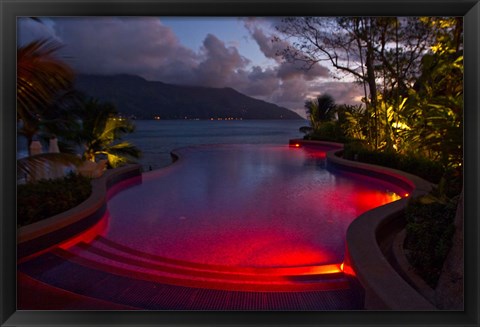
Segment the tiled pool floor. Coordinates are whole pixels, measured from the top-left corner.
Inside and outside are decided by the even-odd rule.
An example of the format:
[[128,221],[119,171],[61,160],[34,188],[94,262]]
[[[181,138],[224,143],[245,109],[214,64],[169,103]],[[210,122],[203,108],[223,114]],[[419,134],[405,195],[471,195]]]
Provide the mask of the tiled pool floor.
[[393,185],[359,175],[354,176],[331,172],[325,165],[325,152],[316,148],[291,148],[287,146],[225,145],[186,148],[178,151],[181,159],[166,169],[143,174],[142,183],[122,190],[108,201],[110,217],[104,236],[112,241],[145,252],[164,257],[171,257],[192,262],[249,267],[281,267],[310,265],[339,264],[343,261],[345,232],[350,223],[363,212],[398,199],[397,188]]

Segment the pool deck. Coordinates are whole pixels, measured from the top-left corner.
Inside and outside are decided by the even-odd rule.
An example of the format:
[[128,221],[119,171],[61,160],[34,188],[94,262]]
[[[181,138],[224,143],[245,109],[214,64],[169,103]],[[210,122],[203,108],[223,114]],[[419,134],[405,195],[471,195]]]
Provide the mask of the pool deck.
[[[324,275],[314,274],[266,274],[258,280],[252,276],[263,274],[241,273],[232,280],[232,274],[212,266],[204,269],[187,268],[163,263],[157,258],[138,260],[129,256],[126,248],[119,252],[106,251],[98,246],[80,242],[77,246],[82,246],[108,259],[101,262],[80,256],[76,252],[54,247],[64,239],[69,239],[77,233],[94,227],[104,215],[108,189],[120,181],[139,175],[139,166],[128,166],[93,181],[94,188],[91,198],[73,210],[19,230],[18,236],[19,250],[18,281],[18,309],[27,309],[170,310],[346,310],[377,309],[433,309],[426,301],[402,279],[385,259],[378,240],[378,233],[405,208],[406,199],[366,212],[354,221],[347,232],[347,265],[345,272]],[[399,180],[412,186],[412,196],[422,195],[429,186],[414,176],[376,166],[347,161],[335,156],[342,146],[329,143],[333,150],[328,153],[327,161],[366,173],[371,172],[375,175],[400,176]],[[52,300],[40,303],[31,300],[32,293],[47,297]],[[133,267],[142,267],[149,270],[138,271]],[[302,140],[291,140],[302,145]],[[352,271],[356,278],[349,276]],[[116,264],[109,264],[109,259]]]

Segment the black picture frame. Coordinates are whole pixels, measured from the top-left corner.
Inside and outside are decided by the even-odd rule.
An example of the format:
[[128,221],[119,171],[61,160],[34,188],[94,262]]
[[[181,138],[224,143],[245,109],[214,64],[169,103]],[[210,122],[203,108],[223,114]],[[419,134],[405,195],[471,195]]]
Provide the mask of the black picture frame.
[[[163,0],[154,1],[116,0],[110,1],[38,0],[24,1],[0,0],[1,26],[0,57],[1,62],[0,97],[0,139],[2,150],[0,165],[1,196],[0,201],[1,214],[0,283],[0,322],[2,326],[42,325],[47,326],[99,325],[103,326],[126,325],[274,325],[369,326],[373,325],[478,326],[480,322],[478,270],[479,254],[479,181],[480,104],[479,100],[480,16],[480,5],[478,0],[420,0],[416,1],[354,0],[279,0],[275,1],[231,0]],[[288,15],[309,16],[404,16],[464,16],[465,67],[464,154],[465,195],[465,311],[411,312],[363,311],[303,312],[209,312],[105,311],[16,311],[16,162],[15,158],[16,148],[16,16],[98,16],[284,16]]]

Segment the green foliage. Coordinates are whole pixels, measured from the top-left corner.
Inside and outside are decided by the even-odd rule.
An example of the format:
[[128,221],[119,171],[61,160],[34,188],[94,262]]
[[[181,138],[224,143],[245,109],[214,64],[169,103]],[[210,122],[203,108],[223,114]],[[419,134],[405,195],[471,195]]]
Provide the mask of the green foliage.
[[416,200],[411,200],[408,205],[405,213],[407,221],[405,247],[407,258],[420,276],[433,288],[436,286],[443,264],[452,244],[452,240],[454,232],[454,226],[453,222],[456,214],[456,205],[458,201],[457,197],[445,203],[437,201],[425,201],[421,198]]
[[310,122],[311,126],[315,132],[318,130],[323,122],[327,122],[332,120],[334,116],[336,106],[333,98],[328,93],[323,95],[319,96],[315,99],[306,101],[305,106]]
[[76,128],[76,118],[71,109],[77,105],[78,95],[73,89],[74,72],[71,67],[59,58],[58,52],[63,45],[51,39],[33,41],[17,49],[17,110],[18,134],[25,136],[30,144],[35,135],[46,141],[53,136],[59,136],[62,153],[56,154],[42,154],[16,161],[18,174],[27,175],[40,165],[44,165],[50,163],[75,165],[78,161],[64,145],[62,138]]
[[[458,75],[457,86],[462,88],[463,82],[463,71],[455,69],[451,66],[452,70],[447,71],[441,67],[446,64],[439,61],[436,68],[432,70],[426,67],[424,73],[422,86],[417,90],[410,90],[409,104],[412,120],[412,128],[416,133],[409,133],[409,140],[412,149],[419,153],[424,153],[433,159],[441,161],[446,167],[459,167],[463,159],[463,91],[457,90],[452,94],[448,94],[444,88],[456,88],[451,85],[445,87],[445,83],[450,84],[452,81],[452,75]],[[442,79],[449,79],[448,83]],[[443,74],[448,77],[442,78]],[[436,88],[441,87],[443,90]]]
[[[337,69],[351,74],[357,78],[357,83],[363,83],[365,94],[363,101],[366,108],[344,105],[335,107],[343,139],[365,140],[368,148],[387,153],[377,155],[379,161],[395,162],[393,152],[406,156],[405,165],[412,166],[411,159],[416,163],[423,158],[441,163],[444,170],[455,169],[457,175],[461,175],[463,156],[463,22],[461,17],[413,17],[408,19],[388,18],[343,18],[330,20],[318,18],[287,18],[279,30],[287,35],[299,37],[303,41],[282,52],[286,59],[296,58],[316,62],[325,55]],[[315,103],[306,102],[306,107],[311,116],[311,124],[315,131],[309,138],[320,139],[332,139],[333,130],[319,130],[323,122]],[[365,67],[365,71],[353,70],[348,66],[337,65],[338,48],[359,60],[358,67]],[[329,24],[339,32],[326,35],[317,32],[317,28],[322,28]],[[367,85],[371,93],[367,95]],[[345,41],[346,34],[350,42]],[[396,45],[391,48],[387,44]]]
[[403,155],[391,150],[391,151],[372,150],[366,141],[354,141],[345,144],[344,148],[343,157],[349,160],[356,160],[367,163],[379,165],[411,173],[427,180],[433,183],[439,183],[446,172],[444,168],[440,163],[432,161],[424,157],[409,155]]
[[59,93],[70,89],[72,85],[74,76],[73,71],[70,67],[57,57],[57,54],[62,45],[57,42],[49,39],[44,39],[31,42],[17,49],[17,119],[23,122],[23,131],[29,138],[35,134],[38,129],[38,124],[47,112],[52,109],[51,105],[56,99]]
[[358,159],[358,156],[364,156],[364,153],[371,151],[371,150],[367,142],[362,140],[354,140],[344,144],[343,157],[344,158],[348,160],[354,160]]
[[440,161],[445,167],[460,170],[463,159],[463,44],[462,40],[463,30],[463,23],[461,18],[442,18],[438,17],[427,21],[436,34],[435,42],[431,47],[431,51],[422,57],[421,66],[421,74],[418,78],[413,88],[409,89],[409,99],[407,105],[410,109],[411,125],[413,133],[409,134],[409,141],[412,151],[423,154],[434,160]]
[[445,170],[443,166],[438,162],[432,161],[427,158],[418,156],[410,155],[398,155],[400,158],[398,169],[414,174],[427,180],[433,183],[439,183],[445,174]]
[[306,136],[305,139],[312,140],[319,140],[335,142],[345,142],[346,140],[342,129],[340,125],[337,121],[328,121],[330,122],[325,122],[320,125],[316,130]]
[[302,133],[307,134],[311,132],[312,132],[312,128],[309,126],[303,126],[299,128],[299,131]]
[[89,197],[91,193],[91,184],[89,178],[74,174],[70,174],[64,178],[56,179],[44,180],[34,183],[21,184],[17,186],[17,226],[24,226],[52,216],[65,211],[78,205]]
[[135,146],[129,142],[120,140],[124,135],[135,131],[135,126],[129,119],[117,117],[117,113],[116,109],[111,103],[100,103],[98,99],[86,99],[81,113],[82,127],[78,135],[78,142],[84,146],[85,150],[83,155],[84,159],[92,161],[105,156],[110,167],[116,167],[129,162],[135,162],[135,159],[139,158],[141,154],[140,150]]
[[369,119],[361,105],[356,106],[352,105],[342,105],[337,107],[338,121],[342,129],[345,138],[355,139],[360,140],[366,140],[368,134],[369,128]]

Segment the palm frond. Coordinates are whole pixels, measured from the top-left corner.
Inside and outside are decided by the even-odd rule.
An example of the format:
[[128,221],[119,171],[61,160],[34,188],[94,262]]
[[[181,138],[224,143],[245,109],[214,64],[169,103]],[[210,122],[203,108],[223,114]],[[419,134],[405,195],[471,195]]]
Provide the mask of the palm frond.
[[73,70],[56,56],[57,51],[63,46],[56,41],[51,39],[45,39],[34,41],[17,49],[17,102],[19,107],[24,109],[18,113],[21,115],[30,110],[30,116],[41,113],[41,109],[46,108],[52,101],[56,93],[60,90],[70,88],[73,82],[74,76]]
[[134,131],[135,126],[130,120],[126,119],[116,118],[117,111],[114,105],[107,102],[105,104],[94,98],[89,98],[84,100],[82,118],[82,131],[81,136],[85,148],[84,157],[89,160],[93,160],[102,156],[106,156],[110,166],[115,167],[127,162],[132,162],[141,155],[141,151],[133,145],[128,142],[120,142],[123,135]]
[[134,158],[140,158],[141,156],[141,151],[134,145],[128,142],[123,142],[116,144],[108,148],[108,152],[112,153],[125,155]]
[[125,119],[109,118],[106,123],[105,127],[102,133],[99,138],[111,141],[121,138],[125,134],[130,133],[134,131],[135,127],[130,121]]

